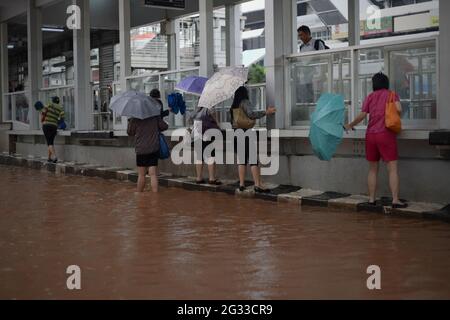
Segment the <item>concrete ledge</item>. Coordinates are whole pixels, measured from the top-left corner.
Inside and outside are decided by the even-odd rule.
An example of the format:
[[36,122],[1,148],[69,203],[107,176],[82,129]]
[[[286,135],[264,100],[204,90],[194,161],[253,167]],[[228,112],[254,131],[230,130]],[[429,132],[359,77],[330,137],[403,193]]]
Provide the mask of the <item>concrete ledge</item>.
[[307,189],[300,189],[298,191],[286,194],[279,195],[278,197],[278,201],[285,202],[292,202],[296,204],[302,205],[302,200],[304,197],[308,197],[318,195],[322,193],[323,192],[315,190]]
[[327,192],[320,194],[311,196],[307,196],[302,198],[302,205],[312,206],[327,207],[330,200],[336,199],[345,198],[350,196],[350,194],[345,194],[333,192]]
[[129,175],[135,173],[135,171],[129,170],[124,170],[120,171],[117,171],[116,174],[116,178],[121,181],[129,181]]
[[58,175],[65,175],[66,173],[66,164],[64,163],[57,163],[55,167],[55,173]]
[[330,199],[328,202],[328,206],[331,208],[342,209],[346,209],[350,210],[357,211],[358,205],[360,205],[369,201],[369,197],[368,196],[356,195],[352,195],[348,197],[334,199]]
[[[380,198],[375,205],[368,205],[368,196],[343,194],[334,192],[324,192],[317,190],[303,189],[297,186],[267,184],[272,193],[264,194],[256,193],[250,182],[246,182],[247,189],[241,193],[238,188],[239,183],[231,181],[223,181],[222,185],[218,186],[206,184],[197,184],[193,177],[176,177],[166,174],[160,174],[159,179],[160,186],[181,188],[192,191],[209,192],[219,192],[246,198],[253,198],[266,201],[291,203],[297,206],[315,206],[335,208],[355,212],[370,212],[405,218],[414,218],[438,220],[450,223],[450,205],[435,203],[409,202],[405,200],[401,200],[408,203],[408,209],[392,209],[392,200],[388,198]],[[0,165],[18,166],[51,172],[60,175],[76,175],[124,181],[137,182],[138,175],[136,171],[113,167],[105,167],[97,165],[83,164],[71,162],[48,163],[46,159],[31,157],[25,158],[20,155],[11,155],[3,152],[0,156]]]

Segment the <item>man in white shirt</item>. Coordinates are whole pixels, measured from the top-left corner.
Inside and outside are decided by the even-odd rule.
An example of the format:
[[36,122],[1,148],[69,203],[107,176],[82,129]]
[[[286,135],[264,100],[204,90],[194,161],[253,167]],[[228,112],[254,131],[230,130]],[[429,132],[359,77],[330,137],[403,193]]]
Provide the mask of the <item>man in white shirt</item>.
[[[303,109],[301,118],[305,117],[304,113],[310,108],[310,104],[315,102],[315,98],[314,87],[313,82],[314,72],[313,68],[304,68],[299,78],[301,78],[299,85],[297,89],[297,102],[303,104],[302,109]],[[297,28],[298,37],[301,41],[300,50],[299,48],[300,53],[303,53],[316,51],[329,49],[325,44],[323,40],[317,39],[312,38],[310,28],[304,25]],[[317,87],[316,89],[320,91]]]
[[301,53],[306,52],[316,51],[328,49],[323,40],[319,39],[314,39],[311,35],[311,31],[309,27],[302,25],[304,26],[300,26],[297,30],[299,39],[303,42],[302,43],[300,47],[300,51]]

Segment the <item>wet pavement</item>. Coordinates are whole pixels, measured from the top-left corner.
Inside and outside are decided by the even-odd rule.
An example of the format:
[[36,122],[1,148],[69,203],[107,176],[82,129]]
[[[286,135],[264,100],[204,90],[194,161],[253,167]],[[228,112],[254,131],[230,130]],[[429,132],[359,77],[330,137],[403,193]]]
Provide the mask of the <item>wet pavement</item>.
[[[326,208],[301,208],[297,205],[234,197],[229,195],[162,187],[159,194],[136,194],[133,183],[76,176],[57,176],[52,173],[25,168],[0,166],[0,299],[237,299],[372,298],[377,299],[450,298],[450,225],[442,222],[388,217],[376,214],[336,211]],[[81,291],[71,291],[66,288],[66,267],[77,264],[81,269]],[[381,290],[371,291],[367,289],[367,268],[378,264],[381,268]]]

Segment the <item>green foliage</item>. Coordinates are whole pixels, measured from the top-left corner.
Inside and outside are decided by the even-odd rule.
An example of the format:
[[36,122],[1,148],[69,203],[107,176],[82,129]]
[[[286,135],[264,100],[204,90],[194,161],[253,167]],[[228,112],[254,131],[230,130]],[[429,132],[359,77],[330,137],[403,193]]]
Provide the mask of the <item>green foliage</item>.
[[249,84],[254,84],[265,83],[266,79],[266,75],[265,74],[266,72],[264,67],[259,64],[252,64],[249,69]]

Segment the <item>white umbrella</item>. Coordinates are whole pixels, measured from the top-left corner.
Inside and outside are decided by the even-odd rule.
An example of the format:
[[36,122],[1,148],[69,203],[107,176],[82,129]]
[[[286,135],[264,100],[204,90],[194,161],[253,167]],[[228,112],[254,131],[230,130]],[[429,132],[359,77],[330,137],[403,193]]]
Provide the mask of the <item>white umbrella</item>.
[[110,104],[109,108],[121,116],[126,116],[132,118],[145,119],[157,116],[161,114],[161,106],[159,102],[155,98],[150,97],[143,93],[134,91],[127,91],[117,95],[112,98]]
[[199,101],[198,107],[211,108],[218,104],[231,98],[239,87],[244,85],[248,80],[248,68],[240,67],[229,67],[222,69],[216,73],[207,81]]

